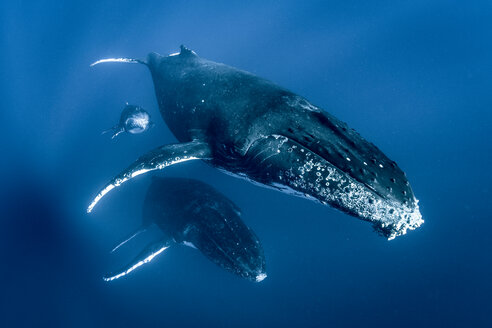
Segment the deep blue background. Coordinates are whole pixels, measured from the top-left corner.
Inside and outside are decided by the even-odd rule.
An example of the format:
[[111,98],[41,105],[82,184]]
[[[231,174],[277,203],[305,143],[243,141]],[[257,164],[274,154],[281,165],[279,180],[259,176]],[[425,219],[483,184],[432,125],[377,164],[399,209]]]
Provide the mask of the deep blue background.
[[[491,325],[492,301],[491,221],[492,25],[492,4],[488,1],[339,1],[20,1],[0,1],[0,61],[1,137],[0,308],[0,326],[101,327],[115,326],[212,327],[483,327]],[[84,214],[90,199],[107,180],[152,147],[176,141],[159,116],[149,72],[140,65],[109,64],[89,69],[92,60],[113,56],[143,57],[152,50],[165,54],[177,51],[182,42],[202,56],[253,72],[297,92],[349,124],[400,164],[407,173],[420,203],[425,223],[422,228],[389,242],[372,232],[371,225],[312,202],[261,188],[223,174],[199,162],[186,163],[157,174],[201,178],[229,196],[243,209],[243,219],[258,233],[265,250],[269,277],[259,285],[247,282],[219,269],[194,250],[177,246],[127,278],[104,284],[102,275],[126,261],[145,241],[144,237],[116,256],[107,254],[115,242],[139,224],[142,201],[151,175],[136,179],[105,198],[91,215]],[[125,101],[147,107],[157,124],[149,133],[112,140],[99,132],[115,124]]]

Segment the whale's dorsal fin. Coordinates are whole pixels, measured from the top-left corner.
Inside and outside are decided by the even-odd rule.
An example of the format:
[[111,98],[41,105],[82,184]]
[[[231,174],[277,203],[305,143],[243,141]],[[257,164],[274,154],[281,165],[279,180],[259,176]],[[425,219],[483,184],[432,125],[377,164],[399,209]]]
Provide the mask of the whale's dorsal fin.
[[181,45],[180,48],[180,53],[179,55],[184,57],[187,56],[197,56],[197,54],[192,50],[183,45]]

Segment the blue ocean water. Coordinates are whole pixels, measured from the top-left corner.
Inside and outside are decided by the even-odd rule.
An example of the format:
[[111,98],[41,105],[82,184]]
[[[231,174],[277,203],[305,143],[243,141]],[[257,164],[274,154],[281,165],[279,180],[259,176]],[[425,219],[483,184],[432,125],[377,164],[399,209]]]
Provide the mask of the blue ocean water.
[[[458,327],[490,327],[492,323],[491,199],[492,53],[492,4],[488,1],[265,1],[17,1],[0,2],[0,53],[2,172],[0,236],[1,271],[0,326],[7,327]],[[88,65],[99,58],[124,56],[142,58],[152,51],[167,54],[176,52],[183,43],[205,58],[235,66],[271,80],[299,94],[344,121],[398,162],[407,175],[418,198],[425,223],[422,227],[390,242],[374,233],[370,225],[325,206],[259,187],[226,175],[200,162],[185,163],[155,174],[201,179],[227,195],[243,209],[243,219],[263,241],[269,277],[257,285],[224,271],[190,248],[176,247],[123,279],[108,283],[102,280],[103,274],[118,267],[135,254],[146,239],[138,239],[119,254],[108,254],[114,243],[139,225],[143,200],[151,175],[137,178],[106,197],[91,216],[84,211],[96,192],[107,180],[151,148],[176,141],[160,117],[149,72],[140,65],[113,64],[92,68]],[[156,124],[148,133],[111,139],[99,133],[115,124],[126,101],[143,106],[150,112]]]

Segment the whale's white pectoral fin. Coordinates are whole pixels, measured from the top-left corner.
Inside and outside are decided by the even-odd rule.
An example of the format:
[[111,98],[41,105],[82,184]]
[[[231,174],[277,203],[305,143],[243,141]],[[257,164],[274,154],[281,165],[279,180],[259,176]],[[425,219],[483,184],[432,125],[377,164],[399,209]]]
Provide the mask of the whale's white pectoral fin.
[[104,187],[100,191],[89,206],[86,212],[90,213],[98,202],[103,197],[111,190],[129,180],[139,175],[155,170],[159,170],[172,165],[191,160],[204,159],[211,159],[211,151],[208,144],[199,140],[195,140],[187,143],[173,144],[159,147],[146,154],[141,157],[126,169],[115,177]]
[[143,61],[138,59],[130,58],[105,58],[107,59],[102,59],[90,64],[90,67],[92,67],[101,63],[115,62],[122,63],[132,63],[147,64]]
[[169,241],[161,241],[156,243],[151,244],[144,249],[135,259],[126,266],[114,274],[106,275],[108,276],[103,277],[104,281],[111,281],[122,277],[130,273],[139,267],[147,263],[151,262],[154,258],[160,254],[169,247]]

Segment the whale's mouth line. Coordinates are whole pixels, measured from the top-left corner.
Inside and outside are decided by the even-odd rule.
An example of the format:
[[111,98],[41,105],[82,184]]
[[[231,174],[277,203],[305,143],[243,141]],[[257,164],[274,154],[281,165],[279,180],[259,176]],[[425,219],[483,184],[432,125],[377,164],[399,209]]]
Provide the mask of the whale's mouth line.
[[[381,234],[391,240],[397,236],[405,234],[407,229],[413,230],[423,223],[416,201],[414,207],[391,197],[385,197],[366,184],[353,176],[317,152],[294,139],[281,135],[276,134],[255,140],[250,148],[252,152],[251,159],[256,160],[254,164],[260,163],[268,165],[271,157],[298,150],[297,155],[301,162],[292,162],[289,175],[284,179],[272,179],[267,182],[255,179],[255,175],[246,174],[247,168],[243,167],[240,174],[234,173],[239,176],[271,188],[304,198],[317,200],[323,204],[329,204],[333,207],[345,213],[373,224]],[[270,153],[264,150],[270,147]],[[277,175],[273,172],[272,177]]]
[[327,158],[320,152],[306,144],[299,142],[299,140],[288,137],[284,135],[274,135],[272,136],[284,138],[296,143],[300,146],[307,149],[309,151],[323,160],[344,174],[346,174],[359,183],[362,184],[371,191],[375,193],[378,196],[385,200],[388,200],[388,197],[380,193],[371,186],[369,185],[365,182],[358,179],[350,174],[350,172],[347,172],[342,168],[338,166]]
[[[264,135],[255,139],[248,144],[245,153],[246,153],[251,149],[259,142],[269,137],[273,137],[277,139],[284,138],[289,141],[295,143],[300,147],[304,148],[309,151],[334,168],[338,170],[341,174],[345,174],[349,176],[358,183],[361,184],[382,199],[390,201],[386,196],[379,193],[373,187],[351,175],[325,157],[321,153],[302,143],[297,140],[282,134],[273,134],[271,135]],[[247,174],[229,171],[226,167],[221,167],[222,162],[215,159],[215,164],[219,165],[217,168],[221,171],[229,175],[247,180],[252,183],[264,187],[283,191],[293,195],[305,198],[305,195],[301,192],[294,190],[290,187],[282,184],[276,183],[268,185],[256,181],[247,176]],[[267,150],[255,154],[253,159],[259,156],[262,152],[266,152]]]
[[[314,147],[308,143],[302,141],[302,138],[296,137],[294,133],[292,137],[281,135],[283,137],[287,138],[308,150],[334,167],[344,174],[350,177],[359,183],[382,199],[389,201],[393,201],[398,203],[402,202],[394,197],[390,194],[385,194],[375,188],[366,181],[363,180],[355,174],[347,170],[333,162],[328,158],[327,154],[324,154],[321,150],[323,149]],[[413,202],[416,203],[415,195],[410,199],[409,203]],[[350,158],[347,158],[347,161],[350,161]],[[362,163],[367,164],[363,160]]]

